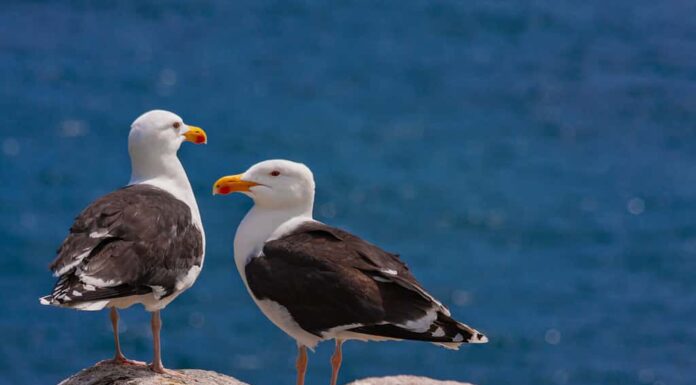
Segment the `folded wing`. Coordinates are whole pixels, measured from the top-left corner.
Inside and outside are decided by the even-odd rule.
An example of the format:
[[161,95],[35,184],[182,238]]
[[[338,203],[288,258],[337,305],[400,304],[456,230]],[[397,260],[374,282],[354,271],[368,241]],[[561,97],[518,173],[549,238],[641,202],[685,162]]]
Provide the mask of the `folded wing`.
[[202,233],[192,222],[190,208],[171,194],[156,187],[142,184],[125,187],[98,199],[85,209],[75,220],[55,259],[50,266],[58,280],[51,294],[42,298],[41,303],[96,310],[112,299],[151,293],[158,299],[164,298],[179,290],[190,270],[201,265],[203,256]]
[[451,318],[449,310],[424,289],[397,255],[389,253],[347,232],[316,222],[307,222],[283,237],[266,243],[261,256],[251,259],[245,271],[249,287],[256,298],[272,300],[285,307],[297,323],[305,330],[320,337],[346,331],[363,335],[368,339],[372,337],[429,341],[453,348],[462,343],[486,342],[486,337],[475,330]]

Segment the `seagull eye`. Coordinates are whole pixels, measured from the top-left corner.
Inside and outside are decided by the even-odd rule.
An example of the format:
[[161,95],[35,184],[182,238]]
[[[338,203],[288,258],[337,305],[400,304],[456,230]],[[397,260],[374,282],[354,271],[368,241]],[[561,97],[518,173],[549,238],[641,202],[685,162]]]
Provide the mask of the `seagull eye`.
[[177,129],[180,128],[181,124],[182,123],[176,122],[172,124],[173,128]]
[[276,177],[274,176],[279,176],[280,174],[280,172],[276,170],[275,170],[271,172],[270,171],[270,175]]

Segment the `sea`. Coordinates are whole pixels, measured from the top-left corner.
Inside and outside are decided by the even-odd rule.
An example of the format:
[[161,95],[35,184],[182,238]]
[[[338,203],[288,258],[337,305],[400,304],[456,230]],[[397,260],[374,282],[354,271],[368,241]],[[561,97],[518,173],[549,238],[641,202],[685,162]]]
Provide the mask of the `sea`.
[[[683,385],[696,384],[696,17],[696,2],[676,0],[561,1],[557,0],[245,1],[1,1],[0,10],[0,385],[49,385],[114,354],[108,312],[82,312],[39,305],[38,298],[49,293],[55,281],[48,268],[74,217],[94,199],[128,183],[130,172],[126,140],[131,122],[147,109],[169,109],[208,132],[207,146],[183,145],[179,153],[197,197],[207,236],[206,264],[196,284],[163,311],[163,357],[166,367],[212,369],[254,385],[293,384],[296,343],[262,316],[245,289],[233,262],[233,234],[252,201],[243,195],[211,196],[212,183],[220,176],[239,173],[262,159],[284,158],[306,163],[314,172],[317,185],[315,218],[348,230],[401,256],[424,286],[450,308],[454,317],[486,333],[491,342],[454,351],[419,342],[346,342],[340,384],[364,377],[408,374],[488,385],[603,384]],[[148,314],[138,305],[122,312],[121,341],[127,357],[147,361],[152,354]],[[327,342],[310,354],[307,384],[329,383],[332,342]]]

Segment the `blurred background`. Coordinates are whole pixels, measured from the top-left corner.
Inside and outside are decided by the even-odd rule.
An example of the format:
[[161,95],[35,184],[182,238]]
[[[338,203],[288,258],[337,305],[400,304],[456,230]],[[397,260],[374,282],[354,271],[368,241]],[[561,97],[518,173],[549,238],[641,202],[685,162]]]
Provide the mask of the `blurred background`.
[[[51,384],[114,353],[107,312],[90,313],[40,306],[37,297],[49,293],[54,281],[47,267],[76,214],[94,199],[128,182],[130,172],[126,144],[130,122],[153,107],[172,110],[209,132],[208,146],[183,145],[180,154],[196,192],[208,239],[206,266],[196,285],[164,311],[163,348],[165,366],[216,370],[256,385],[294,382],[295,343],[261,315],[244,288],[233,263],[232,241],[237,225],[252,203],[245,196],[211,197],[211,185],[219,176],[243,171],[256,161],[282,157],[307,163],[317,178],[316,218],[348,229],[402,256],[425,286],[450,306],[454,316],[487,333],[492,342],[451,352],[425,343],[347,343],[341,383],[368,376],[410,374],[487,384],[692,384],[696,377],[696,172],[696,2],[674,0],[560,1],[265,1],[203,1],[2,2],[0,6],[0,110],[3,132],[0,142],[0,384]],[[122,345],[129,358],[150,360],[151,344],[148,314],[138,307],[122,312]],[[331,342],[310,355],[308,384],[329,382]]]

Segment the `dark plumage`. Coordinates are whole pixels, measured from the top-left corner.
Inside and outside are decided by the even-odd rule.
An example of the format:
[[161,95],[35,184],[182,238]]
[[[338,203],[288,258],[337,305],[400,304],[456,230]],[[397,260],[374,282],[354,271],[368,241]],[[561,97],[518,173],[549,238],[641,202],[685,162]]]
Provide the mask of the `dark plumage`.
[[165,190],[145,184],[138,184],[122,188],[100,198],[83,210],[75,220],[68,235],[58,250],[58,255],[49,267],[59,278],[51,294],[42,298],[42,302],[65,306],[75,306],[90,302],[153,293],[156,299],[163,299],[177,291],[177,283],[195,266],[201,267],[203,252],[203,241],[201,232],[192,222],[190,207]]
[[346,330],[351,332],[387,338],[420,340],[446,344],[452,343],[478,342],[486,338],[468,326],[453,320],[448,310],[423,289],[397,255],[388,253],[352,234],[317,222],[306,222],[280,238],[266,242],[261,256],[251,259],[245,269],[248,284],[254,296],[260,300],[269,299],[285,307],[302,329],[319,337],[330,329],[359,324]]

